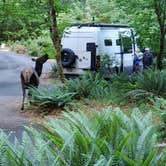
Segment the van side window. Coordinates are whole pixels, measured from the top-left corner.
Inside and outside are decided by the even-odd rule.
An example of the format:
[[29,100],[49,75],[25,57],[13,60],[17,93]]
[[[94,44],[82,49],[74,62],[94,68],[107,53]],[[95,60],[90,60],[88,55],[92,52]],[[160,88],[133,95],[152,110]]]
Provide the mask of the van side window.
[[121,40],[119,39],[116,40],[116,45],[119,46],[121,45]]
[[122,39],[123,43],[124,53],[131,53],[132,51],[132,41],[130,37],[123,37]]
[[124,54],[125,53],[131,53],[132,51],[132,41],[130,37],[122,37],[121,39],[117,39],[116,41],[116,45],[118,46],[122,46]]
[[104,42],[105,46],[112,46],[112,40],[110,39],[105,39]]

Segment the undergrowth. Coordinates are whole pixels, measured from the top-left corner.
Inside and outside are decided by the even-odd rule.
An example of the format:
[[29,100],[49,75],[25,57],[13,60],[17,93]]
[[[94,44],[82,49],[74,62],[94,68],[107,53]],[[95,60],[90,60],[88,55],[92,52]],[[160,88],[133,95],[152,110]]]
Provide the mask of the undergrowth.
[[132,112],[131,116],[128,116],[119,109],[113,109],[109,107],[101,112],[94,111],[90,114],[86,114],[81,111],[73,112],[67,112],[63,113],[63,117],[57,119],[53,118],[49,119],[46,123],[35,128],[26,127],[28,132],[24,131],[22,135],[22,142],[20,143],[16,137],[13,143],[8,142],[9,136],[2,131],[0,131],[0,151],[1,157],[0,161],[1,165],[32,165],[30,166],[36,165],[40,166],[49,165],[64,166],[62,165],[75,166],[97,165],[104,166],[108,165],[139,166],[147,165],[145,166],[163,166],[166,161],[166,150],[160,150],[156,147],[157,143],[157,136],[155,128],[151,120],[152,116],[151,111],[143,116],[137,108]]

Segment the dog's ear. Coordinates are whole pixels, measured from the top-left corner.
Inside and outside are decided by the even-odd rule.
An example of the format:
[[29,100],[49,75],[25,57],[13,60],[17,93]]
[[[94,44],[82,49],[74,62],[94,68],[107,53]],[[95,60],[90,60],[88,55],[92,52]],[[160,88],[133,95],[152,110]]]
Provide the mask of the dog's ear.
[[36,62],[36,59],[35,58],[31,58],[32,61]]

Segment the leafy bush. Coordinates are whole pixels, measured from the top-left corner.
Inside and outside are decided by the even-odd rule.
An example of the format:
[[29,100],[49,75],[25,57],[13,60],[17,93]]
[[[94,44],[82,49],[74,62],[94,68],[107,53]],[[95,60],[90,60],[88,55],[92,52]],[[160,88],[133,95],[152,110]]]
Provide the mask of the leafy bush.
[[123,91],[123,93],[128,92],[130,90],[134,89],[138,86],[137,83],[137,76],[135,75],[129,75],[126,73],[122,73],[118,75],[112,75],[111,79],[112,81],[112,87],[116,89],[117,90]]
[[55,58],[55,52],[52,42],[50,38],[46,36],[41,36],[43,37],[39,37],[35,39],[30,39],[26,41],[23,43],[27,49],[28,50],[28,54],[32,56],[38,56],[44,53],[47,53],[48,54],[50,58]]
[[17,41],[13,43],[10,43],[11,49],[13,51],[17,53],[25,54],[27,52],[27,48],[24,46],[22,42],[18,41]]
[[43,54],[47,53],[48,54],[50,58],[55,58],[55,54],[56,55],[54,47],[52,43],[51,39],[48,34],[46,36],[46,34],[41,37],[35,38],[33,39],[29,39],[25,41],[21,40],[23,41],[17,41],[13,43],[14,42],[9,42],[12,50],[18,53],[20,53],[25,54],[25,53],[31,56],[39,57],[42,53]]
[[88,98],[96,98],[94,99],[101,98],[106,98],[110,93],[110,87],[109,82],[108,82],[102,78],[99,74],[87,72],[86,74],[79,77],[79,78],[67,80],[66,81],[65,85],[64,90],[70,93],[75,93],[74,97],[78,99],[83,97]]
[[54,88],[32,88],[32,96],[30,100],[30,104],[34,105],[38,105],[44,107],[62,107],[68,104],[72,103],[73,99],[87,98],[96,99],[101,99],[106,98],[109,96],[110,92],[110,87],[109,82],[105,81],[100,75],[96,74],[86,73],[88,74],[83,75],[79,78],[74,79],[66,80],[65,85],[60,87]]
[[151,100],[152,101],[154,110],[156,111],[159,116],[158,115],[159,119],[157,124],[157,128],[159,132],[158,133],[158,137],[162,139],[165,139],[166,137],[166,101],[165,99],[156,97],[155,99]]
[[55,78],[56,78],[60,77],[58,76],[60,75],[56,64],[54,64],[53,66],[52,64],[51,73]]
[[146,71],[142,74],[144,75],[139,75],[138,79],[139,85],[140,83],[140,88],[149,91],[147,92],[151,92],[158,96],[161,96],[166,97],[166,71],[162,70],[163,71],[158,70],[152,71],[154,70],[150,69]]
[[22,144],[18,143],[17,138],[13,144],[8,142],[2,131],[0,136],[1,144],[0,142],[1,163],[8,165],[67,165],[71,166],[98,165],[102,166],[109,165],[136,165],[140,166],[144,165],[149,166],[156,166],[154,165],[163,166],[166,160],[166,156],[164,151],[160,151],[160,155],[156,146],[156,133],[151,121],[151,112],[143,116],[136,108],[130,117],[126,116],[123,112],[118,109],[112,110],[112,108],[108,108],[103,112],[94,112],[90,115],[86,115],[82,112],[71,112],[63,114],[63,119],[48,119],[47,127],[43,125],[39,129],[27,128],[31,136],[25,132],[23,134]]
[[150,70],[145,70],[143,74],[139,74],[137,78],[137,85],[138,85],[136,89],[129,92],[128,95],[139,99],[139,98],[148,97],[159,96],[166,97],[166,72],[165,70],[161,70],[163,71],[148,69]]
[[72,100],[74,93],[70,93],[62,91],[60,88],[33,88],[32,91],[31,104],[35,104],[39,105],[43,107],[48,107],[52,106],[59,107],[63,107],[63,106],[72,102]]
[[137,86],[137,76],[135,75],[129,75],[126,73],[121,73],[118,75],[112,75],[111,78],[111,83],[112,81],[111,88],[112,86],[111,94],[112,94],[110,99],[111,99],[113,103],[122,104],[126,103],[126,100],[128,104],[128,99],[126,97],[126,93],[137,88],[138,84]]
[[112,73],[116,73],[115,72],[112,68],[112,66],[111,68],[112,62],[114,60],[111,60],[109,55],[105,54],[107,55],[100,55],[100,66],[99,73],[105,78],[109,78]]

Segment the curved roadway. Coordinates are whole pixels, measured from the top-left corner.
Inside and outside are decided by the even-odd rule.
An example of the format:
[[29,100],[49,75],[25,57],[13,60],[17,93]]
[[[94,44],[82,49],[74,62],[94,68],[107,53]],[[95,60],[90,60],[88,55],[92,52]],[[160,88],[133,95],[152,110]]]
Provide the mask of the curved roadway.
[[[28,124],[28,118],[24,116],[19,112],[22,98],[21,84],[20,81],[20,72],[23,67],[27,65],[31,65],[34,66],[34,62],[31,61],[30,57],[25,56],[23,55],[19,55],[12,52],[6,51],[0,51],[0,128],[4,130],[5,131],[11,131],[11,130],[16,132],[15,135],[20,135],[21,132],[22,134],[22,126],[26,124]],[[50,70],[51,65],[46,63],[44,64],[44,68],[45,72],[49,70]]]

